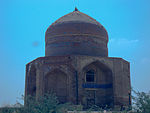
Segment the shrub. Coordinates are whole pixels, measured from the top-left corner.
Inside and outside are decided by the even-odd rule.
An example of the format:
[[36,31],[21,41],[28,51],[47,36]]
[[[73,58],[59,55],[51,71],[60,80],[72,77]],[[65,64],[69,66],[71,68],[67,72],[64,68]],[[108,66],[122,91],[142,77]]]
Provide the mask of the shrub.
[[140,92],[134,91],[133,89],[133,92],[136,96],[131,97],[133,98],[133,109],[138,113],[150,113],[150,93]]

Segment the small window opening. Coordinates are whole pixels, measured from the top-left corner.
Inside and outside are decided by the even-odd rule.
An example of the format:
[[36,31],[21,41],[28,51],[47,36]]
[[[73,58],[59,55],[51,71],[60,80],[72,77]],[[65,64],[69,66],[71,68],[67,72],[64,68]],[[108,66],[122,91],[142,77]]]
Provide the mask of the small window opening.
[[94,82],[94,77],[95,73],[94,70],[90,70],[86,72],[86,82]]

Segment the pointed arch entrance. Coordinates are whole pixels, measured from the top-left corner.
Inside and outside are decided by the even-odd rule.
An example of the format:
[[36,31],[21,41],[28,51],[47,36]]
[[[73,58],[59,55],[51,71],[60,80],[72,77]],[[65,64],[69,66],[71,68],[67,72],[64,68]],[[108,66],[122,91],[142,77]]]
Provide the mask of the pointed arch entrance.
[[60,103],[65,103],[67,100],[67,74],[66,74],[62,71],[58,69],[57,69],[50,71],[45,77],[45,93],[51,93],[51,92],[56,94],[56,96],[57,96]]
[[114,105],[113,104],[113,80],[112,73],[111,69],[104,64],[99,61],[95,61],[87,65],[83,68],[83,76],[82,87],[84,91],[85,97],[83,99],[83,103],[88,107],[96,104],[97,105],[101,107],[110,106]]
[[33,64],[32,66],[31,64],[29,73],[28,76],[29,74],[28,81],[28,92],[29,94],[28,95],[35,97],[36,95],[36,68]]

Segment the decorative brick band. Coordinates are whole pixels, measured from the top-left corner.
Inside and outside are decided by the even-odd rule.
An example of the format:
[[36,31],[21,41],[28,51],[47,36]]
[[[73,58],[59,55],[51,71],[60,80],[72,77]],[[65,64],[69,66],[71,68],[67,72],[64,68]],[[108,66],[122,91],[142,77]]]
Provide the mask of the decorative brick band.
[[49,39],[48,38],[62,37],[66,37],[67,36],[68,37],[69,36],[73,37],[71,36],[88,36],[93,37],[102,38],[103,40],[107,40],[104,36],[91,34],[61,34],[57,35],[53,35],[45,38]]
[[104,88],[102,89],[112,88],[112,84],[95,84],[85,83],[87,84],[82,84],[82,87],[85,88]]

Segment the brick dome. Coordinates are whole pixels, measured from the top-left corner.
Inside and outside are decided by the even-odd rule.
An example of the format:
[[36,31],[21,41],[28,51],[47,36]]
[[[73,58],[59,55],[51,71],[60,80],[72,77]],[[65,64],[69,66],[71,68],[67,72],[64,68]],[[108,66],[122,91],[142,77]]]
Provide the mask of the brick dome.
[[107,46],[108,40],[108,35],[106,30],[101,24],[91,17],[75,9],[76,10],[60,18],[53,23],[47,30],[45,36],[45,55],[48,56],[52,56],[71,55],[80,55],[99,56],[104,56],[102,57],[108,56],[108,50]]

